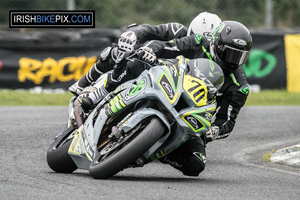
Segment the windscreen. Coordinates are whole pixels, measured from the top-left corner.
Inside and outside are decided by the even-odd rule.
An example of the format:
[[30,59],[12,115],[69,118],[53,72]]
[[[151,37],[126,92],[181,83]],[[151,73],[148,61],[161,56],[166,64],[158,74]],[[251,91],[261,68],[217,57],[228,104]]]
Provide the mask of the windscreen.
[[206,83],[210,83],[218,90],[221,88],[224,82],[224,75],[222,70],[220,66],[216,63],[208,59],[202,58],[198,58],[200,59],[192,59],[187,63],[188,67],[187,72],[190,75],[194,77],[200,78],[202,80]]

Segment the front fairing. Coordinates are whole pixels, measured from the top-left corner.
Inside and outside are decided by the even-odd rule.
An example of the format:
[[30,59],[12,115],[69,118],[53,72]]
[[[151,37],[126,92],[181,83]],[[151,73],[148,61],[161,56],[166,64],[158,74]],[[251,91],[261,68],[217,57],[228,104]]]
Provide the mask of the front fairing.
[[224,78],[221,68],[215,63],[207,59],[199,59],[191,60],[185,59],[182,55],[175,59],[167,61],[144,72],[135,80],[130,84],[124,84],[115,90],[122,91],[110,101],[106,108],[108,115],[114,115],[121,111],[126,107],[144,99],[150,99],[157,101],[161,112],[167,116],[171,123],[175,122],[177,125],[176,131],[178,134],[178,138],[198,137],[208,131],[211,125],[211,118],[216,108],[215,97],[216,92],[221,88]]
[[181,56],[176,59],[162,64],[145,71],[137,78],[121,85],[113,92],[113,97],[104,99],[90,114],[83,126],[82,130],[76,134],[79,142],[70,144],[73,148],[71,154],[76,155],[75,149],[81,149],[78,155],[82,156],[83,151],[89,162],[98,155],[97,144],[100,134],[108,121],[126,111],[127,107],[133,109],[132,115],[125,120],[121,122],[120,126],[125,132],[130,131],[130,127],[134,128],[137,119],[144,119],[143,115],[150,112],[140,112],[134,108],[137,102],[152,101],[157,103],[157,110],[152,109],[151,113],[157,112],[162,120],[161,114],[165,116],[163,120],[167,127],[177,127],[174,130],[168,129],[168,133],[159,141],[161,152],[159,155],[153,154],[158,148],[154,148],[145,153],[146,157],[153,159],[160,157],[170,152],[189,139],[195,137],[199,137],[209,130],[212,115],[216,108],[215,100],[209,99],[210,94],[216,90],[221,85],[217,81],[216,77],[209,77],[209,71],[204,71],[212,66],[204,66],[204,64],[209,65],[208,61],[200,61],[196,64],[202,63],[203,67],[203,71],[198,72],[190,67],[188,60]]

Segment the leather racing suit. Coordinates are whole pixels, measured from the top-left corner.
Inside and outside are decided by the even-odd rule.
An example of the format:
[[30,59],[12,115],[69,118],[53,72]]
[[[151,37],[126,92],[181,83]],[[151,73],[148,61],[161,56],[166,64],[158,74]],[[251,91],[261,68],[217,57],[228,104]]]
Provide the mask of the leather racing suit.
[[[217,96],[217,101],[219,109],[217,113],[216,118],[214,124],[220,127],[220,135],[227,136],[232,131],[235,124],[235,121],[241,108],[243,107],[246,101],[249,91],[249,85],[246,79],[246,76],[243,68],[241,67],[232,72],[227,71],[223,63],[217,62],[222,68],[224,72],[225,79],[222,87]],[[157,57],[166,58],[174,58],[179,55],[183,55],[184,57],[192,59],[195,58],[205,58],[212,59],[210,48],[210,41],[200,35],[191,35],[179,39],[175,39],[167,42],[157,41],[157,40],[149,42],[146,45],[152,49]]]
[[[120,77],[125,70],[122,65],[115,66],[118,54],[118,48],[116,44],[114,44],[110,47],[106,47],[100,54],[100,58],[97,61],[83,77],[78,81],[78,85],[82,88],[84,88],[90,85],[94,82],[103,74],[117,67],[110,75],[108,80],[109,90],[113,90],[116,84],[111,80],[120,80],[117,82],[123,82],[129,79],[135,78],[135,73],[127,73],[127,77],[122,81],[121,79],[125,77]],[[143,45],[146,41],[153,40],[157,40],[166,41],[170,40],[174,38],[180,38],[186,36],[187,32],[187,28],[181,24],[177,23],[170,23],[164,24],[154,26],[146,24],[140,25],[135,24],[129,25],[127,31],[133,31],[137,38],[137,42],[135,46],[136,49]],[[144,69],[138,69],[141,73]],[[131,72],[135,72],[134,68]]]

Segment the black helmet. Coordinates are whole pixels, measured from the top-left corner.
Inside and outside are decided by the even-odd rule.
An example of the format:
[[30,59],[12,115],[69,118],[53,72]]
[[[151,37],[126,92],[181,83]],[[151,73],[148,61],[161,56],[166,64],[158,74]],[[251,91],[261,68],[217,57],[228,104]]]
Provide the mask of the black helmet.
[[224,63],[224,66],[221,64],[219,64],[227,70],[232,71],[236,69],[245,63],[250,53],[250,50],[252,46],[252,38],[250,33],[248,29],[242,24],[238,22],[234,21],[223,21],[215,30],[212,36],[212,49],[213,49],[216,62],[219,63],[220,61]]

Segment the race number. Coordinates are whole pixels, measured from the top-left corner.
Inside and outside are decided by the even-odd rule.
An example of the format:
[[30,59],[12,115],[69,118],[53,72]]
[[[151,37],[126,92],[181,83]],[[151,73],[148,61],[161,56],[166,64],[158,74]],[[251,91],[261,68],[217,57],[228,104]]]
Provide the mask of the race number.
[[207,88],[204,82],[198,78],[193,77],[189,75],[185,75],[184,79],[183,86],[185,90],[189,96],[198,107],[205,105],[207,102]]

